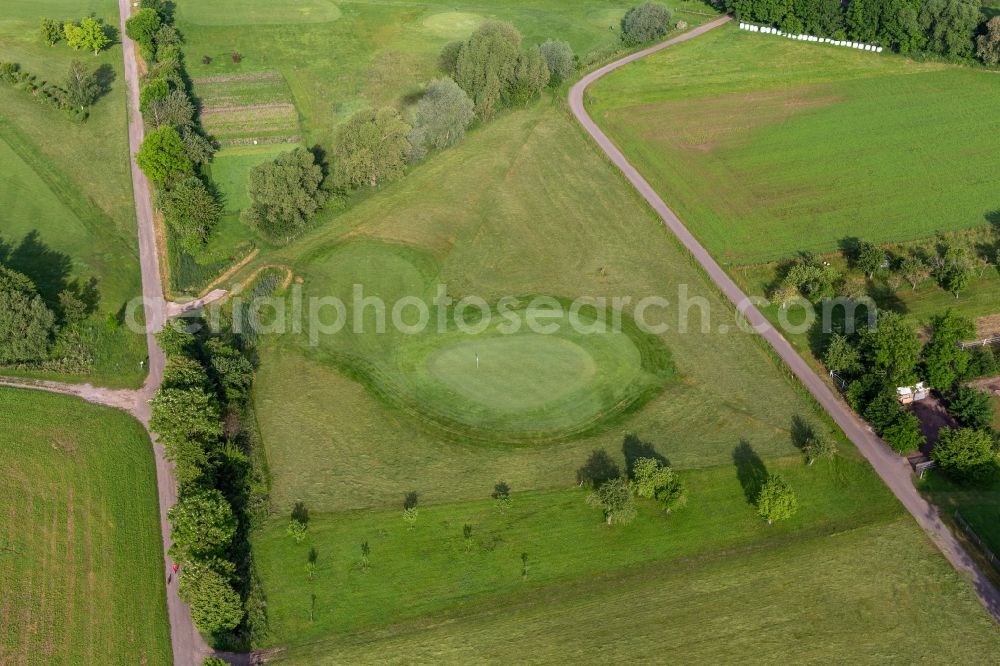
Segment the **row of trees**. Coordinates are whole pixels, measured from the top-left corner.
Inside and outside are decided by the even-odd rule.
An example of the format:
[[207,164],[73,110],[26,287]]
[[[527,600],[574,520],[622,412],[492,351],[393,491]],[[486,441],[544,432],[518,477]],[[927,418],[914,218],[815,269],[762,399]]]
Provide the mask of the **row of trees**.
[[999,256],[991,252],[992,256],[977,254],[960,242],[942,238],[932,251],[915,250],[899,254],[890,252],[874,243],[867,241],[852,242],[846,252],[850,264],[860,275],[856,277],[835,268],[823,258],[804,252],[786,267],[772,292],[772,299],[783,306],[798,298],[803,297],[814,303],[833,297],[859,298],[868,294],[868,281],[881,277],[891,289],[896,290],[906,283],[914,290],[931,278],[942,288],[958,298],[970,285],[977,276],[981,276]]
[[[252,169],[247,190],[252,204],[242,214],[244,221],[273,242],[287,242],[304,228],[315,213],[330,200],[341,201],[353,190],[378,187],[403,177],[409,165],[423,160],[430,152],[446,149],[460,142],[474,120],[489,121],[503,108],[522,106],[537,96],[544,86],[570,78],[576,67],[575,57],[567,43],[550,40],[537,47],[523,50],[521,34],[511,24],[488,20],[466,41],[448,45],[441,54],[441,68],[447,76],[430,81],[417,104],[411,123],[396,108],[367,109],[353,115],[337,131],[329,165],[318,150],[297,149]],[[159,151],[164,154],[181,152],[175,141],[171,151]],[[175,166],[183,166],[183,160],[171,159]]]
[[79,21],[70,21],[60,22],[50,18],[41,18],[40,23],[40,37],[48,46],[53,46],[63,40],[73,49],[91,51],[96,55],[114,43],[115,30],[100,19],[93,16],[88,16]]
[[172,527],[171,555],[180,567],[180,596],[190,605],[193,619],[200,630],[229,640],[233,645],[247,642],[232,634],[241,624],[253,624],[258,634],[263,623],[263,612],[254,599],[251,566],[247,536],[253,518],[250,500],[254,478],[250,444],[241,424],[248,422],[245,413],[255,370],[241,339],[226,335],[194,335],[169,325],[157,337],[168,358],[162,385],[152,402],[151,429],[157,433],[175,467],[178,484],[178,502],[167,514]]
[[601,509],[608,524],[628,524],[636,517],[637,511],[634,498],[639,497],[657,502],[668,513],[687,504],[687,492],[683,482],[671,467],[657,458],[645,457],[638,458],[632,463],[631,475],[620,475],[612,462],[602,460],[608,456],[602,451],[596,451],[581,472],[581,483],[592,488],[586,499],[588,504]]
[[200,129],[194,104],[189,93],[181,48],[182,37],[173,25],[170,3],[161,0],[142,0],[140,7],[126,22],[126,34],[137,43],[149,70],[143,79],[140,94],[140,109],[148,130],[137,156],[137,162],[156,187],[156,205],[173,234],[188,253],[195,255],[204,247],[222,215],[222,208],[203,168],[213,157],[215,148]]
[[995,64],[1000,58],[1000,21],[995,17],[988,21],[982,12],[980,0],[850,0],[846,3],[839,0],[724,0],[724,8],[739,18],[775,26],[788,33],[804,33],[836,39],[850,39],[862,42],[879,44],[903,53],[928,52],[956,59],[977,57],[987,64]]
[[54,293],[41,293],[33,280],[25,274],[0,263],[0,365],[30,366],[65,372],[81,372],[88,369],[93,360],[88,349],[82,343],[79,328],[83,321],[96,309],[97,295],[93,281],[82,287],[75,281]]
[[30,94],[35,100],[66,112],[76,120],[85,120],[89,115],[89,108],[107,91],[110,80],[110,69],[106,65],[92,69],[81,61],[73,60],[61,85],[40,81],[36,76],[22,70],[17,63],[0,62],[0,81]]

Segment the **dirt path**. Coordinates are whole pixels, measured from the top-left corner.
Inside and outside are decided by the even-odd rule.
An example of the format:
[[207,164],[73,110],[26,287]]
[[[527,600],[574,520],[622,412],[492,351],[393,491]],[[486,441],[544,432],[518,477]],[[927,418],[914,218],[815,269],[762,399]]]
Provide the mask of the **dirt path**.
[[[139,77],[135,43],[126,36],[125,23],[131,12],[130,0],[119,0],[119,14],[128,102],[128,127],[132,181],[138,228],[142,289],[147,305],[147,321],[152,331],[160,330],[165,319],[165,309],[159,268],[150,184],[135,162],[135,157],[144,138],[143,120],[139,108]],[[180,666],[197,666],[212,652],[194,626],[188,607],[178,596],[178,584],[175,576],[167,588],[167,603],[174,663]],[[163,551],[166,572],[173,563],[168,553],[171,540],[171,530],[166,513],[176,502],[176,484],[171,463],[166,460],[162,446],[154,444]],[[151,333],[147,337],[149,374],[133,412],[148,428],[150,415],[149,401],[162,382],[165,357]]]
[[[616,61],[587,75],[570,90],[569,101],[573,114],[599,146],[658,214],[666,226],[683,244],[707,273],[714,283],[763,337],[869,461],[874,469],[958,572],[970,581],[983,604],[996,620],[1000,621],[1000,594],[965,551],[960,543],[942,521],[936,508],[924,500],[913,485],[910,468],[904,459],[892,452],[849,408],[806,363],[778,331],[771,326],[760,312],[682,223],[650,185],[585,111],[584,94],[588,86],[608,74],[630,63],[668,47],[694,38],[729,21],[731,17],[722,17],[679,36]],[[916,578],[921,572],[913,572]]]

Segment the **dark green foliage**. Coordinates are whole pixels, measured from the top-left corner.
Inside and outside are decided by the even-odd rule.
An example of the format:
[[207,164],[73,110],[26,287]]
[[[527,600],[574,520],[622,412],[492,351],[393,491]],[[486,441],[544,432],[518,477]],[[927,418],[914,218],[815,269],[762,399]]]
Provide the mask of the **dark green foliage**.
[[205,351],[208,356],[209,365],[226,401],[234,403],[247,399],[253,381],[254,367],[244,354],[219,338],[214,338],[205,343]]
[[170,389],[160,390],[152,402],[151,429],[166,440],[180,441],[184,440],[213,441],[222,436],[221,416],[215,396],[201,389]]
[[214,155],[215,149],[211,142],[203,136],[191,125],[180,127],[179,132],[186,155],[191,162],[196,165],[201,165],[209,163]]
[[860,349],[864,363],[868,369],[883,373],[890,382],[898,386],[912,383],[915,379],[915,372],[921,349],[917,333],[913,325],[897,313],[883,311],[879,316],[876,327],[862,329],[860,333]]
[[243,618],[244,612],[241,598],[234,589],[227,576],[221,573],[205,562],[193,560],[182,563],[179,591],[181,597],[190,607],[192,618],[195,624],[201,631],[211,634],[231,630],[237,626]]
[[920,421],[915,415],[900,409],[896,420],[882,430],[880,434],[887,443],[898,453],[904,453],[917,450],[927,441],[920,429]]
[[162,388],[181,389],[196,389],[207,390],[210,386],[207,373],[201,363],[196,360],[186,356],[180,354],[169,356],[164,373]]
[[932,452],[932,457],[949,476],[961,482],[973,482],[988,478],[996,470],[996,456],[993,439],[989,432],[969,428],[959,429],[943,428]]
[[803,296],[816,304],[824,298],[832,298],[835,294],[835,285],[840,276],[833,268],[825,264],[822,260],[807,254],[800,257],[789,266],[781,283],[782,288],[794,288]]
[[950,391],[957,382],[966,376],[970,360],[969,352],[957,346],[959,342],[970,339],[975,333],[973,322],[965,317],[950,310],[941,315],[933,318],[931,324],[933,332],[931,339],[924,349],[923,353],[927,379],[932,387],[943,393]]
[[956,297],[969,286],[974,276],[974,260],[966,248],[956,245],[948,245],[945,249],[943,254],[937,261],[937,265],[935,269],[935,276],[942,288],[952,293]]
[[482,122],[489,122],[509,101],[521,48],[521,34],[509,23],[488,20],[480,26],[461,49],[455,67],[455,79],[474,102],[476,114]]
[[853,373],[860,368],[860,353],[847,337],[839,334],[833,334],[828,345],[823,361],[826,366],[830,371],[840,373]]
[[337,186],[343,188],[373,187],[396,180],[404,174],[406,166],[406,157],[410,147],[407,137],[412,128],[403,121],[398,112],[389,106],[376,111],[370,109],[356,113],[338,130],[334,150],[334,181]]
[[545,59],[537,47],[533,47],[519,55],[515,68],[514,78],[509,95],[509,101],[511,105],[523,106],[536,97],[548,83],[550,75]]
[[148,80],[140,90],[140,109],[145,118],[150,104],[156,101],[164,99],[169,95],[171,90],[170,86],[166,80],[161,78],[157,78]]
[[863,272],[870,279],[874,276],[875,272],[882,268],[888,258],[885,251],[877,245],[868,241],[862,241],[858,244],[853,260],[855,267]]
[[922,0],[918,18],[920,26],[926,36],[926,49],[938,54],[962,57],[971,56],[974,44],[973,38],[981,19],[980,0]]
[[161,18],[155,9],[147,8],[142,8],[131,16],[126,22],[126,32],[127,36],[135,41],[141,46],[148,49],[153,48],[154,38],[161,26]]
[[627,10],[621,21],[621,39],[627,46],[636,46],[659,39],[667,33],[670,27],[671,14],[664,5],[653,2],[648,2]]
[[162,212],[166,223],[173,231],[183,247],[190,253],[195,255],[200,252],[219,220],[222,212],[222,207],[207,189],[202,181],[195,177],[189,177],[179,182],[173,189],[159,192],[157,198],[157,205]]
[[160,347],[168,358],[176,356],[192,356],[196,343],[195,337],[190,333],[179,328],[173,325],[167,325],[160,332],[156,334],[157,341]]
[[196,489],[190,492],[182,493],[177,503],[167,513],[172,527],[171,536],[173,542],[171,553],[175,559],[188,560],[195,558],[204,559],[214,557],[224,557],[237,530],[237,521],[231,506],[222,493],[215,489],[205,490]]
[[263,234],[274,241],[286,241],[303,229],[311,218],[327,199],[327,193],[322,189],[323,173],[312,152],[299,148],[278,156],[275,160],[257,166],[251,171],[248,184],[248,192],[253,204],[242,213],[244,221],[256,228]]
[[453,41],[445,45],[440,54],[438,64],[440,71],[446,74],[450,77],[454,78],[457,73],[457,65],[464,43],[460,41]]
[[1000,364],[992,347],[986,346],[984,347],[978,347],[970,349],[970,361],[967,373],[968,378],[992,376],[1000,373]]
[[149,132],[146,136],[136,158],[138,165],[152,182],[160,187],[168,187],[194,173],[194,167],[191,161],[187,156],[184,146],[178,133],[173,127],[165,126]]
[[33,283],[25,276],[0,266],[0,364],[42,361],[46,358],[55,325],[55,316],[38,294]]
[[992,398],[988,393],[969,386],[964,386],[957,389],[954,394],[948,402],[948,412],[965,427],[984,430],[991,428],[994,417],[994,411]]

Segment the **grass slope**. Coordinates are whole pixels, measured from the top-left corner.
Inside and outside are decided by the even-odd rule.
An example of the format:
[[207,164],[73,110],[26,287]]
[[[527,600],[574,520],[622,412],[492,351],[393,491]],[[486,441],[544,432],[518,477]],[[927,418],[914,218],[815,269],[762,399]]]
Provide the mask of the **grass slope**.
[[130,663],[155,665],[172,663],[167,619],[154,464],[148,438],[142,426],[126,415],[67,397],[0,388],[0,505],[4,518],[0,523],[0,642],[0,664],[51,663],[82,664]]
[[752,263],[790,256],[801,250],[830,251],[844,238],[860,237],[879,242],[908,240],[986,224],[987,216],[1000,207],[990,176],[1000,167],[1000,156],[986,138],[999,129],[995,108],[1000,98],[1000,82],[994,74],[977,70],[926,63],[739,32],[735,26],[727,26],[692,42],[664,51],[607,77],[591,87],[589,105],[594,115],[713,254],[728,264]]

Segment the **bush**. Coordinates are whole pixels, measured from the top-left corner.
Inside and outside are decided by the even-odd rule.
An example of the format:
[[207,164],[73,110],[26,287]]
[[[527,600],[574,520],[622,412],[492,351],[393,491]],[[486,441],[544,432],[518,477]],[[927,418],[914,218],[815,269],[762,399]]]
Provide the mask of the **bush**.
[[629,9],[621,20],[621,39],[627,46],[637,46],[663,37],[669,31],[671,16],[669,10],[662,4],[651,2],[647,2],[641,5]]
[[42,361],[47,357],[51,338],[55,329],[55,316],[38,294],[34,284],[24,275],[7,269],[0,265],[0,364]]
[[476,114],[482,122],[489,122],[509,101],[511,88],[514,82],[522,40],[521,34],[509,23],[488,20],[480,26],[463,46],[456,61],[455,80],[474,102]]
[[977,37],[976,44],[976,54],[986,65],[994,65],[1000,62],[1000,16],[993,16],[985,25],[985,33]]
[[654,499],[661,503],[668,514],[672,509],[682,507],[686,502],[686,489],[677,474],[668,466],[662,465],[656,459],[648,458],[638,458],[633,465],[633,488],[638,496],[649,499]]
[[195,625],[204,633],[215,634],[235,628],[243,620],[244,611],[240,596],[233,588],[228,578],[207,563],[195,560],[183,563],[180,577],[179,596],[189,605]]
[[147,134],[136,156],[137,163],[149,179],[158,186],[167,187],[184,178],[193,175],[195,167],[187,155],[179,134],[173,127],[163,126]]
[[196,255],[201,251],[219,220],[222,213],[222,207],[198,177],[189,177],[180,182],[171,190],[159,193],[157,197],[157,204],[162,212],[166,223],[178,237],[182,246],[192,255]]
[[230,504],[219,490],[213,489],[182,493],[177,503],[168,511],[168,518],[171,524],[173,545],[170,550],[174,559],[203,559],[211,557],[224,557],[236,533],[237,523]]
[[40,34],[42,39],[47,45],[52,46],[59,42],[63,37],[62,25],[56,20],[49,18],[42,18],[40,22]]
[[156,10],[149,8],[142,8],[131,16],[126,22],[126,32],[127,36],[135,41],[141,46],[148,49],[153,48],[154,38],[161,26],[161,19]]

